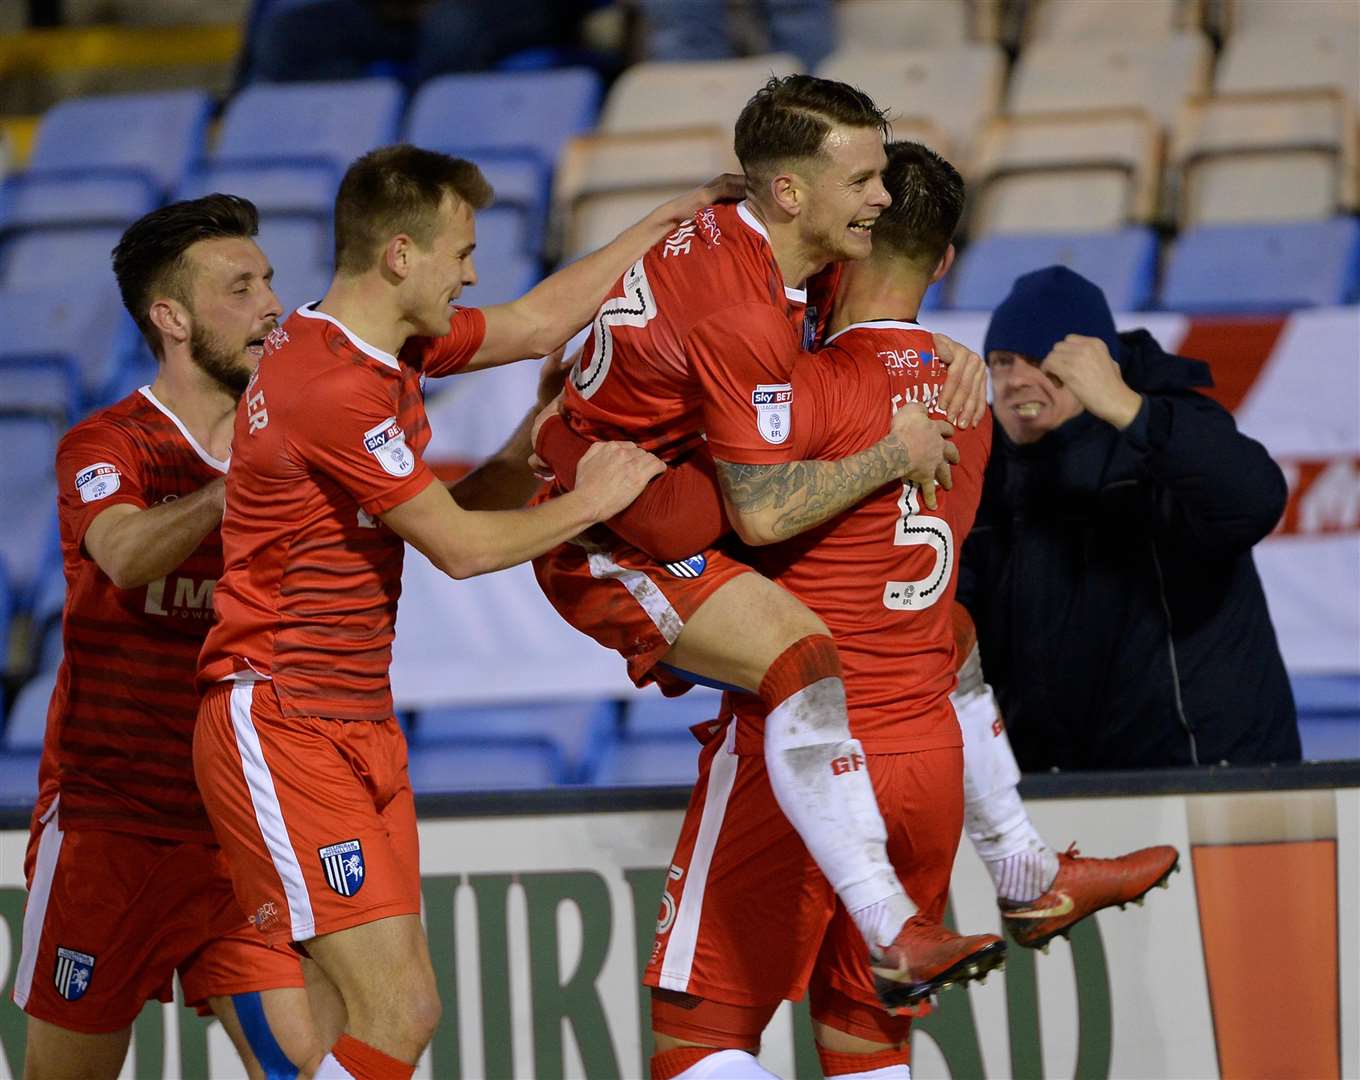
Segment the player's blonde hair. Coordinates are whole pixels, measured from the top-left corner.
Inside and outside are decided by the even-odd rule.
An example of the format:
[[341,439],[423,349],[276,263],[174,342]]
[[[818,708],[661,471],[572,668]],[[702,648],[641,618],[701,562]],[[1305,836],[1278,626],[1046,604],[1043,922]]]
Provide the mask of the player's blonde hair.
[[475,163],[410,145],[395,145],[374,150],[357,159],[344,174],[336,199],[334,218],[336,272],[352,275],[371,269],[389,238],[404,233],[423,249],[432,244],[440,206],[450,196],[479,211],[492,203],[494,191]]

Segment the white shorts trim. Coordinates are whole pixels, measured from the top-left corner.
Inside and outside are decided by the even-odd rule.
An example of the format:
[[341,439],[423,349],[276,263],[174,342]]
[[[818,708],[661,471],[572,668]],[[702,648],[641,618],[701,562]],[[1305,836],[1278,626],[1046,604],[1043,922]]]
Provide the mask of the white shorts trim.
[[274,867],[282,883],[288,908],[293,941],[305,940],[315,936],[315,919],[302,870],[290,839],[272,777],[264,757],[260,741],[251,717],[254,681],[241,681],[232,688],[230,696],[230,713],[236,741],[257,822]]
[[13,1000],[21,1010],[25,1007],[31,992],[32,982],[53,880],[64,836],[58,821],[59,794],[42,819],[43,827],[38,846],[33,878],[23,919],[21,953],[14,984]]
[[674,645],[684,627],[684,623],[660,588],[644,574],[639,571],[623,567],[616,563],[609,554],[601,552],[591,552],[587,558],[592,577],[598,580],[610,579],[619,580],[643,609],[667,643]]
[[678,991],[687,991],[694,960],[708,875],[736,776],[739,759],[735,752],[736,721],[731,721],[724,743],[711,762],[699,828],[673,925],[667,943],[658,980],[659,988]]

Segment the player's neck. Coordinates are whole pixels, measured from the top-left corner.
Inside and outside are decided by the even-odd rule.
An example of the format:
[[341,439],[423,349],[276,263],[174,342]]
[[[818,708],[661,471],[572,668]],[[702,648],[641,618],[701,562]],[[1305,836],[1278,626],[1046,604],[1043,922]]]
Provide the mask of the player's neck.
[[828,265],[825,255],[808,250],[798,235],[797,222],[776,210],[772,212],[763,207],[757,199],[749,198],[745,204],[764,229],[786,287],[800,289],[805,286],[807,279]]
[[928,279],[901,260],[889,262],[872,257],[865,260],[845,264],[827,333],[836,333],[854,324],[887,319],[913,322],[917,319],[924,294],[929,284]]
[[198,367],[187,353],[173,353],[159,364],[158,375],[149,388],[157,401],[178,419],[198,443],[219,459],[225,459],[229,454],[231,420],[239,400],[237,395]]
[[412,331],[404,322],[392,298],[390,285],[366,274],[353,277],[335,277],[325,295],[315,308],[340,322],[354,336],[371,346],[395,356],[399,353]]

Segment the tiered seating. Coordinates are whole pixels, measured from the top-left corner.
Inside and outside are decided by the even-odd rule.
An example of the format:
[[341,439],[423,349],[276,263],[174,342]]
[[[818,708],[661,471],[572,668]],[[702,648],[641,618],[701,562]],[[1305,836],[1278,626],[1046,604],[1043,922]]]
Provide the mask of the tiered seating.
[[1031,0],[1026,32],[1030,42],[1081,42],[1083,46],[1093,40],[1123,40],[1162,37],[1197,26],[1202,0],[1100,0],[1096,4],[1080,0]]
[[[1360,21],[1351,20],[1332,24],[1305,22],[1294,27],[1274,26],[1234,33],[1225,44],[1214,82],[1215,92],[1270,92],[1307,89],[1335,89],[1347,94],[1354,100],[1360,92]],[[1294,6],[1307,9],[1308,4]]]
[[60,428],[51,420],[38,415],[0,415],[0,489],[5,492],[6,506],[5,528],[0,533],[0,558],[4,563],[9,583],[21,607],[27,607],[44,565],[56,554],[55,476],[50,464],[54,459]]
[[749,97],[772,75],[787,75],[800,70],[797,60],[788,54],[771,54],[743,59],[690,62],[643,62],[630,67],[622,74],[608,93],[600,118],[600,130],[607,133],[656,132],[712,125],[729,134]]
[[[845,48],[929,48],[959,45],[973,37],[968,3],[964,0],[840,0],[835,6],[839,43]],[[978,8],[990,6],[979,2]]]
[[[92,276],[69,272],[49,283],[27,284],[33,276],[22,272],[27,260],[41,258],[42,252],[36,243],[23,249],[14,280],[18,285],[0,290],[0,324],[7,328],[0,340],[0,380],[5,383],[0,399],[8,408],[52,414],[66,424],[101,400],[118,373],[120,336],[132,333],[130,318],[126,316],[111,272]],[[27,373],[22,380],[9,377],[10,370],[22,366]],[[101,254],[107,267],[108,248]],[[90,265],[88,260],[73,266]]]

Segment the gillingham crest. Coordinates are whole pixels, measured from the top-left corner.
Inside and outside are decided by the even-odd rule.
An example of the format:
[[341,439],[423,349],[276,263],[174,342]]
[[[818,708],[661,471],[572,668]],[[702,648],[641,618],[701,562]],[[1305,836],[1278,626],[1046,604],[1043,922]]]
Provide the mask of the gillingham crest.
[[362,888],[365,876],[365,865],[360,840],[353,839],[320,848],[318,853],[329,887],[341,896],[353,896]]
[[399,477],[407,476],[413,471],[415,462],[414,453],[406,446],[405,433],[394,417],[390,417],[364,433],[364,445],[366,450],[373,455],[384,470],[391,475]]
[[752,393],[751,402],[757,413],[757,425],[761,436],[767,443],[780,444],[786,441],[791,429],[791,405],[793,393],[791,383],[779,384],[759,384]]
[[664,564],[664,568],[674,577],[690,579],[699,577],[704,571],[706,567],[706,558],[704,554],[699,553],[682,560]]
[[90,985],[96,960],[94,956],[63,947],[58,947],[54,975],[54,983],[58,992],[65,1000],[75,1001],[84,996]]

